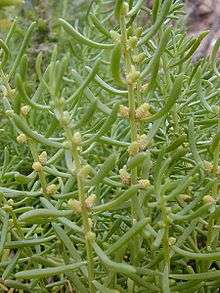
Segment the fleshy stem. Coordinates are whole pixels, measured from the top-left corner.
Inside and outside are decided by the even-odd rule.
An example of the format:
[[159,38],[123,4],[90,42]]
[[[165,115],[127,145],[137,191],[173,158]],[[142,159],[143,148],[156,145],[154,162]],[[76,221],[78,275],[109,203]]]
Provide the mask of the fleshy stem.
[[[218,232],[215,233],[213,228],[214,224],[214,220],[212,217],[209,221],[208,226],[207,247],[210,247],[215,239],[217,239]],[[216,177],[218,176],[217,172],[218,174],[219,155],[220,149],[220,145],[218,142],[218,144],[214,151],[213,158],[213,173],[214,177]],[[217,195],[218,197],[218,182],[215,182],[214,186],[213,184],[212,194],[216,201],[217,199],[218,201]],[[220,130],[220,107],[218,107],[217,110],[218,121],[217,134]],[[212,236],[214,236],[213,233],[215,234],[215,237]]]
[[[128,86],[128,95],[129,113],[129,117],[131,132],[131,143],[137,141],[137,137],[138,135],[137,131],[137,127],[135,115],[135,87],[134,83],[128,83],[127,88]],[[130,75],[129,74],[132,70],[132,64],[130,52],[128,48],[128,40],[126,26],[125,17],[123,13],[122,12],[120,19],[121,39],[124,51],[124,56],[126,68],[126,76]],[[140,210],[141,210],[137,199],[137,195],[132,198],[132,205],[133,213],[136,219],[141,215]],[[131,169],[131,184],[133,185],[137,183],[137,167],[135,167]]]
[[81,207],[81,212],[84,230],[87,256],[88,268],[88,281],[89,285],[90,293],[94,293],[95,289],[93,284],[94,276],[94,266],[93,255],[92,240],[93,242],[92,235],[91,227],[90,223],[88,210],[85,203],[86,197],[86,195],[84,187],[84,176],[82,173],[83,167],[80,158],[80,154],[78,142],[77,144],[74,139],[74,134],[71,129],[68,125],[68,123],[62,123],[65,119],[63,116],[63,111],[60,111],[61,121],[61,123],[62,127],[63,127],[66,134],[67,139],[69,143],[70,150],[72,154],[75,163],[75,167],[77,171],[77,182],[79,198],[80,203]]
[[164,270],[164,276],[162,282],[163,293],[169,293],[171,292],[169,286],[169,278],[170,262],[170,258],[169,239],[169,217],[165,199],[162,191],[160,189],[162,188],[159,188],[159,197],[160,207],[162,214],[162,218],[164,230],[163,243],[163,250],[165,263]]

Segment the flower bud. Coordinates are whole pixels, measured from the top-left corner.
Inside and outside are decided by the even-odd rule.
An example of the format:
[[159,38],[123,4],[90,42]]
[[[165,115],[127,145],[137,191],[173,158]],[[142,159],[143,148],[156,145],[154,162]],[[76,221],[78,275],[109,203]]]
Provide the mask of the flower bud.
[[29,114],[30,108],[30,106],[26,105],[25,105],[21,107],[20,111],[21,115],[23,115],[25,117]]
[[23,133],[22,133],[18,135],[16,139],[19,144],[25,144],[29,141],[28,140],[27,136]]
[[68,111],[64,111],[61,119],[61,123],[64,125],[66,125],[70,124],[70,115]]
[[140,76],[140,72],[136,70],[135,66],[133,65],[131,65],[131,71],[128,75],[127,77],[127,81],[129,85],[133,84],[137,81]]
[[136,141],[134,142],[132,142],[128,148],[128,152],[130,156],[133,156],[137,154],[138,152],[139,154],[140,148],[140,144]]
[[149,111],[150,105],[147,103],[143,103],[141,106],[136,109],[135,114],[137,120],[142,120],[140,121],[147,119],[150,115],[151,117],[151,115]]
[[135,36],[133,36],[129,38],[128,41],[128,49],[132,49],[131,50],[136,48],[138,42],[138,38]]
[[206,204],[211,203],[209,204],[214,204],[216,201],[214,197],[210,195],[205,195],[203,198],[203,202]]
[[55,184],[50,184],[52,185],[48,185],[46,188],[46,192],[48,195],[52,195],[56,193],[57,191],[57,186]]
[[139,150],[143,151],[147,148],[149,143],[148,138],[149,137],[145,134],[144,134],[140,136],[138,136],[137,141],[139,145]]
[[42,164],[38,161],[39,162],[34,162],[32,165],[32,169],[36,172],[40,172],[44,169],[43,168]]
[[73,136],[73,137],[72,141],[74,145],[79,146],[81,142],[81,136],[80,132],[75,132]]
[[5,204],[2,208],[5,212],[9,213],[9,212],[13,211],[13,207],[11,205]]
[[43,165],[46,165],[47,163],[47,152],[45,151],[43,151],[38,157],[39,162]]
[[86,233],[86,235],[85,236],[88,241],[94,241],[96,238],[96,234],[90,231],[91,232]]
[[131,176],[127,171],[127,170],[125,165],[123,168],[119,170],[120,177],[123,184],[128,185],[130,185],[131,181]]
[[128,119],[129,117],[129,108],[123,105],[120,105],[119,111],[119,115],[124,118]]
[[151,185],[149,180],[147,179],[142,179],[137,182],[140,184],[141,188],[146,189]]
[[96,200],[96,195],[93,194],[89,196],[85,201],[85,205],[87,209],[91,209],[94,205]]
[[174,237],[169,237],[168,242],[170,246],[174,245],[176,242],[176,238]]
[[78,177],[84,178],[84,179],[88,177],[88,176],[91,172],[91,166],[87,164],[88,165],[83,166],[79,171],[78,175],[80,176]]
[[213,164],[207,161],[204,161],[204,166],[206,170],[207,171],[211,173],[213,170]]
[[12,199],[10,199],[7,201],[8,205],[13,206],[14,204],[14,200]]
[[74,199],[70,199],[68,202],[69,207],[75,211],[75,212],[80,213],[82,212],[82,209],[80,201]]

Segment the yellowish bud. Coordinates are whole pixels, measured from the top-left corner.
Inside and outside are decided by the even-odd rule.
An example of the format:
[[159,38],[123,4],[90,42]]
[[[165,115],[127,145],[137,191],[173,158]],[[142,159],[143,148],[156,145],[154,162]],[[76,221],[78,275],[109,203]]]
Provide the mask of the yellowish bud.
[[140,144],[136,141],[134,142],[132,142],[128,148],[128,152],[130,156],[133,156],[137,154],[138,152],[139,154],[140,148]]
[[48,195],[52,195],[56,193],[57,191],[57,186],[54,184],[52,184],[48,186],[47,185],[46,192]]
[[73,139],[72,141],[74,142],[72,143],[78,146],[80,145],[81,141],[81,136],[80,132],[76,132],[75,134],[74,132]]
[[27,136],[23,133],[22,133],[18,135],[16,139],[18,143],[22,144],[26,144],[28,141],[28,140]]
[[119,115],[124,118],[128,119],[129,117],[129,108],[123,105],[120,105],[119,111]]
[[80,201],[74,199],[70,199],[68,202],[69,207],[75,211],[75,212],[80,213],[82,212],[82,209]]
[[85,201],[85,205],[87,209],[91,209],[94,205],[96,201],[96,195],[93,194],[89,196]]
[[140,72],[136,70],[135,66],[133,65],[131,65],[131,71],[128,75],[127,77],[127,81],[129,85],[133,84],[137,81],[140,76]]
[[133,36],[129,38],[128,41],[128,49],[132,49],[131,50],[136,48],[138,42],[138,38],[135,36]]
[[137,182],[140,184],[141,188],[146,189],[150,186],[150,181],[147,179],[142,179]]
[[148,103],[143,103],[141,106],[136,109],[135,114],[137,120],[144,120],[148,118],[151,114],[150,115],[149,109],[150,107]]
[[66,125],[70,124],[70,115],[68,111],[64,111],[62,116],[61,121],[60,119],[61,124]]
[[123,168],[119,170],[120,177],[123,184],[128,185],[130,185],[131,180],[131,176],[127,171],[127,169],[125,165]]
[[96,238],[96,234],[90,231],[91,232],[86,233],[85,238],[86,236],[86,239],[90,241],[94,241]]
[[46,165],[47,163],[47,152],[45,151],[43,151],[38,157],[39,162],[43,165]]
[[30,108],[30,106],[26,105],[25,105],[21,107],[20,111],[21,115],[23,115],[25,117],[29,114]]
[[80,170],[78,174],[81,178],[87,178],[91,171],[91,166],[90,165],[86,165],[84,166],[80,169]]
[[211,173],[213,170],[213,164],[207,161],[204,161],[204,166],[206,170],[207,171]]
[[169,237],[169,238],[168,242],[170,246],[174,245],[176,242],[176,238],[174,237]]
[[142,151],[143,151],[147,148],[149,143],[148,138],[149,137],[145,134],[144,134],[140,136],[138,136],[137,141],[139,145],[139,149]]
[[205,195],[203,198],[203,202],[206,204],[211,203],[209,204],[214,204],[216,202],[215,198],[210,195]]
[[39,162],[34,162],[32,165],[32,169],[36,172],[41,172],[43,169],[43,167],[41,163]]

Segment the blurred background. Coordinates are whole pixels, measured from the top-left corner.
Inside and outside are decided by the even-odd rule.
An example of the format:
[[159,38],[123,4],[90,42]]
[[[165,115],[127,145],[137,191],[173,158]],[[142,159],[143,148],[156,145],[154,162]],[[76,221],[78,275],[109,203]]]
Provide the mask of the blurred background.
[[[22,38],[23,29],[27,24],[24,22],[29,22],[38,19],[38,26],[39,28],[36,43],[40,44],[39,48],[35,48],[36,51],[50,50],[50,45],[53,41],[54,36],[52,32],[53,21],[60,16],[69,20],[77,26],[83,23],[92,3],[104,2],[101,0],[64,0],[60,1],[50,0],[0,0],[0,38],[10,27],[13,19],[17,15],[20,22],[21,30],[18,29],[18,34],[20,33]],[[201,31],[210,30],[210,32],[200,48],[199,56],[210,54],[210,49],[217,38],[220,37],[220,0],[176,0],[176,2],[184,3],[184,9],[185,15],[182,16],[185,30],[190,35],[198,35]],[[147,21],[154,0],[146,0],[146,15],[142,21]],[[112,5],[113,6],[114,1],[108,1],[110,6]],[[109,12],[111,11],[111,7],[110,7]],[[105,12],[107,15],[108,11]]]

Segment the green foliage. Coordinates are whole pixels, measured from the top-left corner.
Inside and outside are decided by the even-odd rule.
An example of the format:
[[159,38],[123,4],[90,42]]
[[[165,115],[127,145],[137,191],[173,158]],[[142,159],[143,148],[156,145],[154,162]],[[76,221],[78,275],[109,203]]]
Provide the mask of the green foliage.
[[[217,292],[220,285],[219,258],[219,173],[220,127],[218,62],[216,58],[219,42],[215,45],[209,62],[208,58],[192,64],[192,56],[207,33],[203,33],[196,38],[188,38],[182,28],[183,5],[178,1],[154,1],[153,11],[146,10],[143,0],[131,1],[92,1],[83,22],[72,24],[62,18],[57,18],[52,29],[56,43],[50,53],[40,53],[36,56],[30,49],[35,43],[34,36],[40,28],[33,22],[23,34],[23,39],[19,44],[17,33],[18,25],[15,21],[9,32],[0,42],[0,86],[1,90],[0,117],[0,257],[1,289],[14,288],[23,292],[152,292]],[[68,1],[63,1],[62,16],[67,15]],[[151,13],[147,25],[143,26],[145,13]]]

